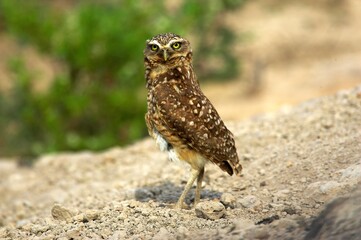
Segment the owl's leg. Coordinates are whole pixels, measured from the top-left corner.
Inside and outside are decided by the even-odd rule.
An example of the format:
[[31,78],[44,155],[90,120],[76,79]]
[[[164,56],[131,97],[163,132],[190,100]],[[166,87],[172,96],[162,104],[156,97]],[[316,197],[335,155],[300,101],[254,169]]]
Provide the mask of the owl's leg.
[[200,170],[197,180],[197,184],[195,192],[195,198],[193,207],[195,207],[200,201],[200,196],[202,184],[202,182],[204,174],[204,167]]
[[191,188],[195,180],[199,175],[200,174],[200,170],[196,169],[192,169],[191,175],[177,203],[175,207],[175,208],[180,209],[182,209],[185,198],[187,194]]

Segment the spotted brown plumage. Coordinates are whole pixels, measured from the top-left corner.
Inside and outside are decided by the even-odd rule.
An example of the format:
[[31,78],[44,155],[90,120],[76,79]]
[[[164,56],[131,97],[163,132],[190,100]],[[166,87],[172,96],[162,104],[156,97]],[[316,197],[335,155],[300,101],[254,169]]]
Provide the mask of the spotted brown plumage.
[[233,134],[228,130],[214,107],[201,90],[192,66],[192,52],[189,41],[175,34],[167,33],[158,35],[147,41],[144,55],[146,84],[148,91],[148,111],[146,115],[146,121],[149,133],[155,139],[162,150],[168,151],[170,159],[184,161],[190,164],[192,168],[192,174],[176,206],[181,209],[187,193],[197,178],[195,204],[200,200],[200,187],[206,162],[211,161],[229,174],[240,174],[242,168],[237,155]]

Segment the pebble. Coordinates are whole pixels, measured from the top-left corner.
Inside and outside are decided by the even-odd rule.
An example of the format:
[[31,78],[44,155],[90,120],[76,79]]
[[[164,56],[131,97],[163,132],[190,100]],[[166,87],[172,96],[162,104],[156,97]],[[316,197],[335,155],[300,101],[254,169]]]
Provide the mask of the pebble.
[[66,232],[66,237],[67,235],[68,239],[81,239],[80,235],[80,231],[77,229],[74,229],[70,230]]
[[84,215],[84,220],[88,221],[92,221],[98,219],[100,214],[98,210],[87,210]]
[[251,208],[256,206],[259,205],[259,202],[257,197],[253,195],[249,195],[245,197],[240,200],[239,203],[245,208]]
[[197,217],[206,219],[215,220],[222,218],[225,214],[225,208],[223,204],[219,202],[215,201],[209,201],[205,202],[201,202],[197,204],[195,208],[195,212]]
[[284,209],[284,213],[285,212],[290,215],[292,215],[296,214],[296,209],[292,207],[288,207]]
[[235,208],[236,206],[236,200],[235,196],[230,193],[223,193],[220,200],[222,204],[226,207]]
[[75,212],[71,210],[66,208],[63,206],[59,204],[55,204],[51,210],[52,217],[56,220],[65,221],[70,221],[71,219],[75,214]]

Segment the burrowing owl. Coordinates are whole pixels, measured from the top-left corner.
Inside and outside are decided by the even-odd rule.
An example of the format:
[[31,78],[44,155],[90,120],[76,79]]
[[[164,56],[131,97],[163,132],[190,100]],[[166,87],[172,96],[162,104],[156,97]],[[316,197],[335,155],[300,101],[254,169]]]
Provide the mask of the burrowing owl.
[[173,33],[155,35],[152,39],[146,41],[146,47],[144,51],[144,55],[146,86],[148,90],[147,102],[148,110],[145,117],[149,133],[156,141],[162,151],[168,151],[170,160],[179,160],[187,162],[192,167],[192,173],[175,207],[182,208],[186,196],[194,182],[197,178],[197,184],[195,194],[194,206],[199,202],[201,185],[204,173],[205,164],[210,161],[218,166],[229,174],[240,174],[242,168],[238,158],[232,133],[226,127],[214,107],[201,90],[192,66],[192,52],[189,41]]

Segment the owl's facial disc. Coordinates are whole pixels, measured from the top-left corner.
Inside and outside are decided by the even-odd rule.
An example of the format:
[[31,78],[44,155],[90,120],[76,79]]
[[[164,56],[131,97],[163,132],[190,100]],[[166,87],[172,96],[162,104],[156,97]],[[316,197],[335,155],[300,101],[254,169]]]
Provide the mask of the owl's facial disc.
[[165,62],[169,61],[174,58],[178,58],[186,55],[188,51],[187,51],[189,48],[187,43],[188,42],[183,39],[177,37],[165,43],[160,42],[156,39],[148,40],[147,43],[147,47],[145,51],[149,52],[148,53],[148,58],[150,58],[154,60],[155,61],[161,62]]

